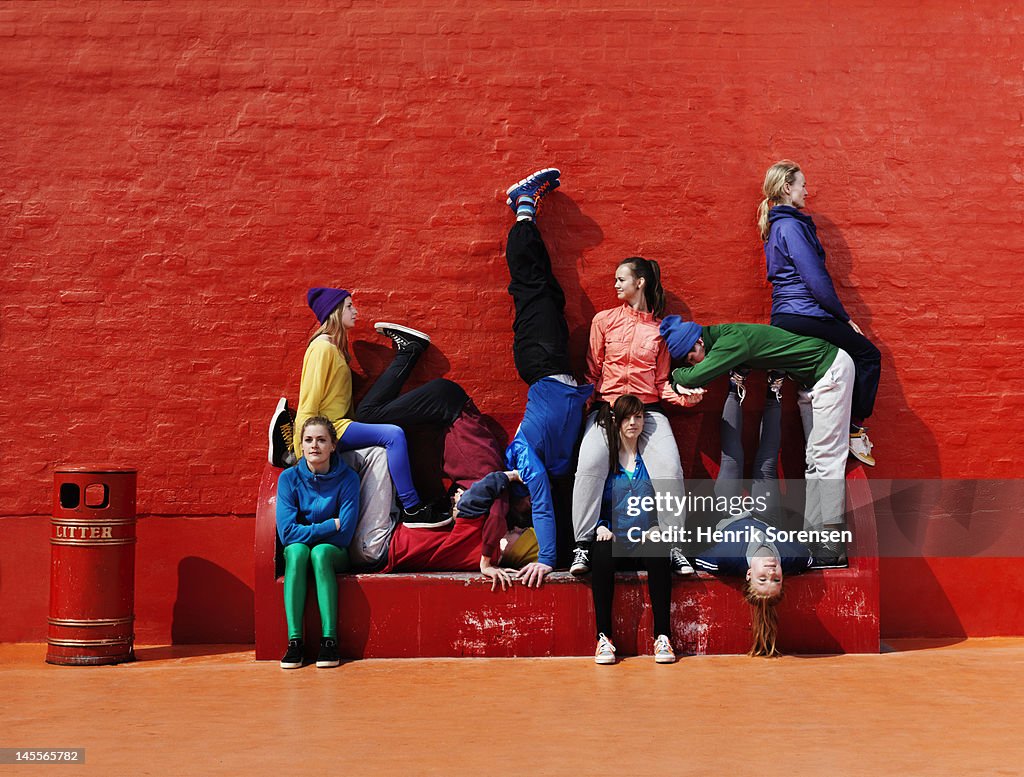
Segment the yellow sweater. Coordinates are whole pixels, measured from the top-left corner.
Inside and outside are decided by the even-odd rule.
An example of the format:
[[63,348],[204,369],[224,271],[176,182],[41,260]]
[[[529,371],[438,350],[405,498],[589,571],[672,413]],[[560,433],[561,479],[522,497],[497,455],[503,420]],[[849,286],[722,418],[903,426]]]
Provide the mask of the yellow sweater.
[[318,415],[326,416],[334,423],[339,439],[352,420],[347,417],[351,411],[352,397],[352,382],[350,368],[337,347],[325,337],[319,337],[308,345],[304,356],[295,422],[294,446],[296,455],[301,458],[301,428],[306,419]]

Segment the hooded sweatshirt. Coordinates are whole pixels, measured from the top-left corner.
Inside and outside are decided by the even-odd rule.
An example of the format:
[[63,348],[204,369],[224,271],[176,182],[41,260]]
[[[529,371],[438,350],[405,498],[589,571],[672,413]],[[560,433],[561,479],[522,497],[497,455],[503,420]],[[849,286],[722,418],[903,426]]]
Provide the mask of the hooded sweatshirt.
[[694,366],[682,367],[673,371],[671,377],[673,384],[693,388],[704,386],[715,378],[740,365],[758,369],[785,371],[794,380],[805,388],[810,388],[821,379],[832,365],[838,352],[837,347],[818,338],[796,335],[776,327],[757,324],[723,324],[701,328],[706,357]]
[[780,205],[769,209],[770,233],[764,247],[768,280],[773,284],[771,315],[790,314],[821,318],[834,318],[847,323],[850,317],[837,296],[832,280],[825,266],[825,252],[817,237],[815,225],[811,217],[790,206]]
[[[310,545],[329,543],[344,549],[351,543],[358,517],[359,507],[359,479],[357,474],[333,452],[328,472],[321,474],[312,473],[303,457],[295,466],[283,471],[279,477],[277,494],[276,519],[278,535],[283,545],[299,543]],[[340,518],[340,530],[335,528],[334,518]]]
[[520,427],[506,450],[506,460],[509,467],[518,470],[530,497],[534,527],[540,548],[538,561],[553,567],[556,561],[556,530],[553,500],[551,494],[549,476],[560,477],[570,471],[583,420],[583,407],[593,392],[593,385],[569,386],[548,376],[533,383],[528,390],[526,407]]

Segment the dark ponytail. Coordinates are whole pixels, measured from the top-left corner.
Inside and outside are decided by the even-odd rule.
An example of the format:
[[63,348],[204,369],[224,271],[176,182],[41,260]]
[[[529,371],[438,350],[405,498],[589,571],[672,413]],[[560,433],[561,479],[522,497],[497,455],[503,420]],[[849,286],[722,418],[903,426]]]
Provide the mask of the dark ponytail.
[[619,266],[628,265],[634,277],[645,279],[644,291],[646,304],[649,310],[655,318],[662,318],[665,308],[665,294],[662,286],[660,266],[657,261],[650,260],[637,256],[626,258],[620,262]]

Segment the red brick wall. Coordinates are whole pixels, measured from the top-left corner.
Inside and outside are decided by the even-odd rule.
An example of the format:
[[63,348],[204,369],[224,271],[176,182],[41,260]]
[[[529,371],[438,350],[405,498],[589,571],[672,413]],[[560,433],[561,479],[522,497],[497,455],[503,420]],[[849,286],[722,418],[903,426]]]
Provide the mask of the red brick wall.
[[[770,301],[753,217],[764,169],[778,157],[794,157],[806,168],[814,213],[842,299],[884,352],[884,374],[873,428],[882,477],[1013,477],[1024,434],[1024,378],[1020,376],[1022,212],[1020,10],[1004,3],[778,3],[750,0],[681,8],[674,2],[537,3],[488,0],[376,4],[311,1],[267,9],[259,2],[9,2],[0,9],[0,292],[0,365],[4,389],[0,538],[21,518],[47,516],[53,464],[100,462],[137,466],[143,521],[163,520],[252,514],[268,412],[283,391],[294,397],[310,314],[303,301],[308,285],[340,285],[354,290],[361,321],[356,364],[373,374],[389,353],[370,325],[383,317],[428,329],[436,341],[416,380],[444,374],[462,382],[483,409],[511,422],[525,394],[513,370],[502,239],[511,220],[500,191],[533,168],[554,164],[564,169],[564,195],[553,197],[541,221],[567,294],[578,354],[591,313],[614,304],[610,279],[617,259],[636,252],[661,261],[674,309],[703,321],[766,320]],[[714,405],[677,420],[686,472],[702,473],[701,451],[714,455]],[[251,556],[251,548],[210,538],[209,561],[232,569]],[[5,555],[0,597],[8,602],[16,575],[46,575],[36,562],[22,570]]]

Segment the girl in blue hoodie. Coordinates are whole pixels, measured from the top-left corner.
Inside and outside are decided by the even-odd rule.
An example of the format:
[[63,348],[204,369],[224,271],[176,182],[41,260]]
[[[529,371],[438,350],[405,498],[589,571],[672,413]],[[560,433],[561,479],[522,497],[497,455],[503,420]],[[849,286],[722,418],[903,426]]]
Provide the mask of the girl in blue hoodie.
[[337,639],[338,592],[336,574],[349,568],[348,548],[356,526],[359,508],[359,479],[355,472],[337,456],[336,450],[338,439],[334,424],[323,415],[305,419],[300,434],[302,457],[295,466],[282,471],[278,483],[276,513],[277,532],[282,546],[285,563],[284,594],[288,634],[288,649],[280,664],[285,669],[300,668],[303,662],[303,633],[302,626],[309,566],[312,564],[322,625],[321,649],[316,663],[319,667],[333,667],[340,663]]
[[872,445],[862,424],[872,413],[880,377],[880,352],[864,335],[840,302],[825,264],[825,252],[817,236],[813,219],[803,211],[808,194],[805,177],[797,163],[782,159],[768,169],[763,186],[764,197],[758,209],[758,224],[765,251],[767,276],[773,287],[772,297],[771,324],[796,334],[820,338],[847,352],[854,361],[856,372],[853,395],[850,435],[850,454],[869,466],[874,466],[875,460],[871,453]]

